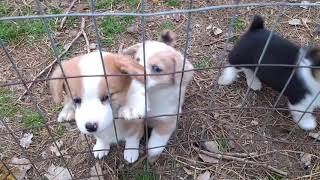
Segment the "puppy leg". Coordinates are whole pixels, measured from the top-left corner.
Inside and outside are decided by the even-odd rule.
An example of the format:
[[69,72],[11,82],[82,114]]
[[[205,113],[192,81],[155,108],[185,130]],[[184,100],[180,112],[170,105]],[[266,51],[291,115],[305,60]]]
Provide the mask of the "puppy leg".
[[222,75],[219,77],[218,84],[223,85],[228,85],[232,84],[237,77],[237,75],[239,71],[239,70],[234,67],[228,67],[224,69]]
[[108,142],[104,140],[97,137],[96,138],[97,140],[95,146],[94,144],[93,150],[94,152],[93,153],[95,158],[102,159],[103,157],[108,155],[110,148],[110,142]]
[[125,145],[124,158],[127,162],[132,163],[133,163],[138,159],[139,155],[139,149],[140,137],[136,135],[132,136],[125,138],[126,142]]
[[258,78],[259,77],[254,76],[254,72],[250,69],[244,68],[243,69],[244,74],[245,72],[246,80],[248,87],[252,88],[251,89],[256,91],[257,90],[261,90],[262,86],[262,84]]
[[72,101],[68,101],[64,106],[60,113],[59,112],[58,119],[57,118],[58,122],[61,122],[66,120],[67,121],[73,120],[75,119],[75,115],[74,108]]
[[149,111],[149,107],[146,107],[145,106],[145,89],[144,85],[137,81],[138,80],[133,80],[129,88],[127,95],[127,100],[124,106],[120,107],[119,112],[119,117],[122,117],[127,120],[142,118],[145,116],[145,108],[147,108],[147,111]]
[[148,143],[148,160],[150,163],[154,163],[158,158],[162,152],[165,148],[165,146],[170,138],[176,127],[176,119],[172,117],[164,119],[159,120],[159,121],[153,129]]
[[[295,105],[292,105],[290,102],[289,105],[288,105],[292,115],[295,122],[298,123],[299,127],[305,130],[312,130],[316,128],[317,124],[316,119],[312,114],[308,113],[303,114],[303,110],[304,111],[306,111],[308,105],[307,100],[301,100],[303,101]],[[312,105],[308,110],[309,112],[313,112],[314,108]],[[292,110],[296,110],[297,111],[292,111]],[[302,112],[298,112],[298,111],[302,111]],[[308,102],[310,102],[309,100]]]

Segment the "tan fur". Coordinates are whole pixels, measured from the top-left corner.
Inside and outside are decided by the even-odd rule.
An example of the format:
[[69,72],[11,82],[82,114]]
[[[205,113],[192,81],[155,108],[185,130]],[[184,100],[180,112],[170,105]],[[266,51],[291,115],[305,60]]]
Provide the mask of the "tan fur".
[[[50,87],[53,98],[56,103],[59,103],[62,99],[64,89],[68,95],[68,97],[70,97],[70,93],[66,82],[65,79],[58,79],[54,80],[50,80]],[[62,64],[62,67],[66,77],[81,76],[81,74],[80,69],[78,65],[80,58],[81,57],[76,57],[68,61],[64,61]],[[67,81],[73,98],[74,97],[82,97],[82,82],[81,78],[68,78]],[[57,65],[55,68],[51,77],[54,78],[64,78],[61,68]]]
[[166,121],[163,121],[155,119],[149,119],[148,122],[148,126],[154,128],[152,129],[158,133],[158,134],[163,135],[171,134],[174,129],[175,129],[176,125],[176,117],[170,117],[169,119],[168,117]]

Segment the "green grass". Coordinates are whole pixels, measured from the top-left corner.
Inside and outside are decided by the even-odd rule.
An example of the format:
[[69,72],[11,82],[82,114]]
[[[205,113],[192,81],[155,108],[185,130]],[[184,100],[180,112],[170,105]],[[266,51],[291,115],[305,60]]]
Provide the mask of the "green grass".
[[14,107],[13,94],[11,91],[3,89],[0,89],[0,117],[14,117],[14,116],[18,111],[18,109],[15,105]]
[[207,68],[211,66],[212,64],[212,59],[210,57],[206,56],[207,57],[202,58],[200,62],[196,64],[195,65],[196,68],[201,68],[199,69],[206,68]]
[[95,9],[106,9],[112,7],[110,6],[115,6],[121,4],[125,4],[131,7],[131,8],[135,8],[138,4],[140,0],[98,0],[100,1],[96,1],[95,5]]
[[268,180],[281,180],[284,179],[280,176],[276,174],[271,174],[273,175],[268,176]]
[[77,27],[80,23],[79,19],[76,17],[68,17],[65,22],[66,26],[69,27]]
[[33,128],[35,130],[39,130],[39,126],[40,127],[44,124],[44,120],[43,119],[39,113],[32,111],[28,110],[23,113],[22,121],[22,125],[23,124],[25,128]]
[[174,25],[171,21],[167,20],[165,21],[160,25],[159,30],[160,32],[164,30],[173,30],[174,29]]
[[63,11],[61,9],[53,7],[54,8],[50,8],[48,12],[50,14],[61,14]]
[[167,0],[165,3],[166,5],[171,7],[175,7],[176,8],[181,6],[179,5],[181,5],[179,0]]
[[101,30],[104,36],[102,40],[102,43],[107,46],[109,46],[113,45],[114,41],[117,36],[118,35],[125,31],[127,26],[134,21],[135,18],[126,16],[127,17],[110,17],[104,18],[100,24],[101,28]]
[[6,4],[0,4],[0,18],[2,16],[6,16],[10,15],[10,11],[11,13],[13,9],[14,8]]
[[64,127],[60,125],[54,125],[53,128],[53,134],[59,137],[61,137],[65,132],[65,127]]
[[234,36],[230,38],[230,42],[235,43],[237,42],[238,38],[238,36]]
[[154,171],[156,170],[150,169],[148,170],[135,170],[134,175],[133,177],[128,177],[123,175],[118,178],[121,180],[131,179],[134,180],[157,180],[159,179],[159,175]]
[[236,18],[234,22],[232,24],[232,28],[235,30],[233,31],[244,30],[246,26],[246,24],[245,20],[244,20],[240,18]]
[[221,151],[225,151],[229,149],[229,144],[227,140],[225,139],[218,139],[217,141],[219,150]]

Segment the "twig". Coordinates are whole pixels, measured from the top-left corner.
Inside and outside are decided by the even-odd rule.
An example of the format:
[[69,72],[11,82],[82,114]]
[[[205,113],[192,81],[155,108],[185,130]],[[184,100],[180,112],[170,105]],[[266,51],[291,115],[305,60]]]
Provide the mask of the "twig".
[[[69,13],[77,0],[73,0],[73,1],[70,5],[65,13],[65,14],[69,14]],[[62,29],[67,18],[67,16],[63,17],[63,18],[60,24],[60,29]]]
[[288,173],[281,170],[275,168],[271,166],[266,164],[267,163],[261,163],[248,160],[242,158],[236,157],[225,155],[213,153],[199,149],[199,148],[193,146],[193,148],[197,151],[205,154],[212,157],[219,159],[231,160],[241,162],[248,164],[252,164],[254,165],[261,166],[277,173],[283,176],[287,176],[288,174]]
[[121,54],[123,52],[123,48],[124,44],[122,43],[121,43],[118,49],[118,53]]
[[83,16],[81,23],[81,31],[86,43],[86,48],[87,46],[86,50],[87,48],[87,53],[90,53],[90,44],[86,33],[84,29],[85,29],[85,19]]

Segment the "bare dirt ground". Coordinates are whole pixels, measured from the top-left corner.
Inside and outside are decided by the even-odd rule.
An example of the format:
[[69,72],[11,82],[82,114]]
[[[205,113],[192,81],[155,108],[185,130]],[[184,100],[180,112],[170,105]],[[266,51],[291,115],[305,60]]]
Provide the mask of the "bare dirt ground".
[[[216,81],[220,72],[219,66],[225,64],[226,58],[222,59],[227,29],[233,14],[237,13],[233,34],[235,36],[228,47],[229,51],[238,36],[245,32],[254,14],[260,14],[264,16],[267,28],[271,28],[279,11],[277,7],[247,7],[236,9],[226,8],[221,10],[193,13],[187,57],[193,63],[196,68],[203,68],[195,73],[194,78],[188,89],[183,109],[183,113],[179,119],[178,127],[167,148],[158,161],[153,165],[146,164],[144,157],[145,142],[141,142],[141,153],[140,160],[133,165],[127,165],[123,159],[123,145],[112,147],[111,153],[104,159],[99,161],[95,160],[89,151],[94,143],[94,139],[80,134],[74,122],[58,124],[56,118],[61,107],[53,103],[48,88],[48,83],[42,81],[34,83],[30,89],[35,98],[37,106],[43,111],[45,126],[37,129],[28,127],[23,121],[25,114],[20,110],[15,111],[15,115],[0,117],[4,123],[0,124],[0,150],[2,162],[6,162],[13,157],[26,157],[34,163],[41,175],[45,174],[49,166],[53,164],[57,166],[68,167],[75,178],[82,178],[90,176],[90,169],[98,162],[102,168],[105,179],[195,179],[206,171],[210,172],[212,179],[282,179],[285,178],[260,164],[266,164],[288,173],[287,179],[320,179],[320,145],[292,122],[290,114],[286,111],[265,109],[272,107],[279,94],[266,87],[257,92],[250,92],[243,110],[239,109],[247,88],[244,78],[240,77],[236,83],[227,87],[215,86]],[[55,59],[48,39],[45,35],[35,41],[11,43],[7,43],[7,47],[18,68],[25,80],[31,81]],[[284,9],[282,17],[276,27],[277,33],[290,40],[302,46],[307,46],[312,35],[315,39],[315,44],[319,46],[319,35],[313,35],[316,25],[320,23],[320,9],[296,7]],[[183,51],[185,43],[185,32],[188,14],[146,17],[146,39],[157,39],[159,30],[166,27],[174,30],[177,35],[177,49]],[[22,96],[25,89],[21,84],[3,87],[4,84],[19,82],[19,79],[3,50],[0,49],[0,82],[1,88],[14,92],[10,96],[17,108],[35,110],[30,98],[27,94]],[[117,52],[120,45],[127,47],[142,40],[140,17],[125,25],[125,30],[114,35],[112,44],[102,44],[103,49],[112,52]],[[221,158],[215,163],[209,163],[198,157],[199,153],[194,146],[201,145],[201,141],[216,141],[220,151],[231,153],[257,153],[254,157],[241,158],[245,161]],[[63,29],[57,28],[51,32],[58,49],[62,48],[72,41],[80,29],[81,18],[75,18],[74,22],[65,25]],[[147,1],[145,12],[155,12],[189,7],[188,1],[178,1],[179,6],[161,1]],[[80,37],[60,59],[64,60],[76,55],[86,53],[87,46],[84,38]],[[134,11],[140,8],[139,4],[133,7],[125,3],[115,6],[102,8],[97,11],[103,12],[109,10],[127,12]],[[92,19],[85,17],[85,28],[90,44],[95,43],[96,39]],[[217,5],[232,4],[232,0],[210,1],[194,1],[193,8]],[[22,149],[17,145],[16,140],[21,139],[24,133],[33,133],[33,138],[30,147]],[[76,1],[71,13],[88,11],[88,4],[84,1]],[[45,4],[46,12],[53,6],[65,12],[71,1],[60,3],[53,1],[51,5]],[[60,149],[64,153],[63,158],[54,154],[50,148],[55,140],[63,142]],[[288,24],[291,19],[308,19],[308,23],[294,26]],[[300,157],[305,153],[312,154],[310,164],[306,167]],[[27,172],[26,179],[39,179],[36,170],[32,168]],[[222,34],[214,35],[209,29],[209,25],[221,28]],[[50,67],[37,79],[46,79],[51,71]],[[31,0],[23,2],[28,6],[36,11],[36,7]],[[286,99],[282,98],[277,107],[286,108]],[[255,1],[247,0],[240,3],[265,2],[277,2],[275,1]],[[22,7],[23,3],[14,3],[10,4],[15,8]],[[209,103],[213,103],[214,110],[207,111]],[[58,18],[54,22],[58,27],[62,19]],[[133,32],[129,32],[128,27],[137,27]],[[8,15],[12,16],[19,14],[18,10]],[[256,162],[252,165],[244,160]],[[151,171],[152,175],[146,173],[146,169]],[[98,23],[104,18],[97,18]],[[101,38],[108,35],[101,33]],[[5,0],[3,4],[9,3]],[[49,132],[53,134],[53,139]]]

